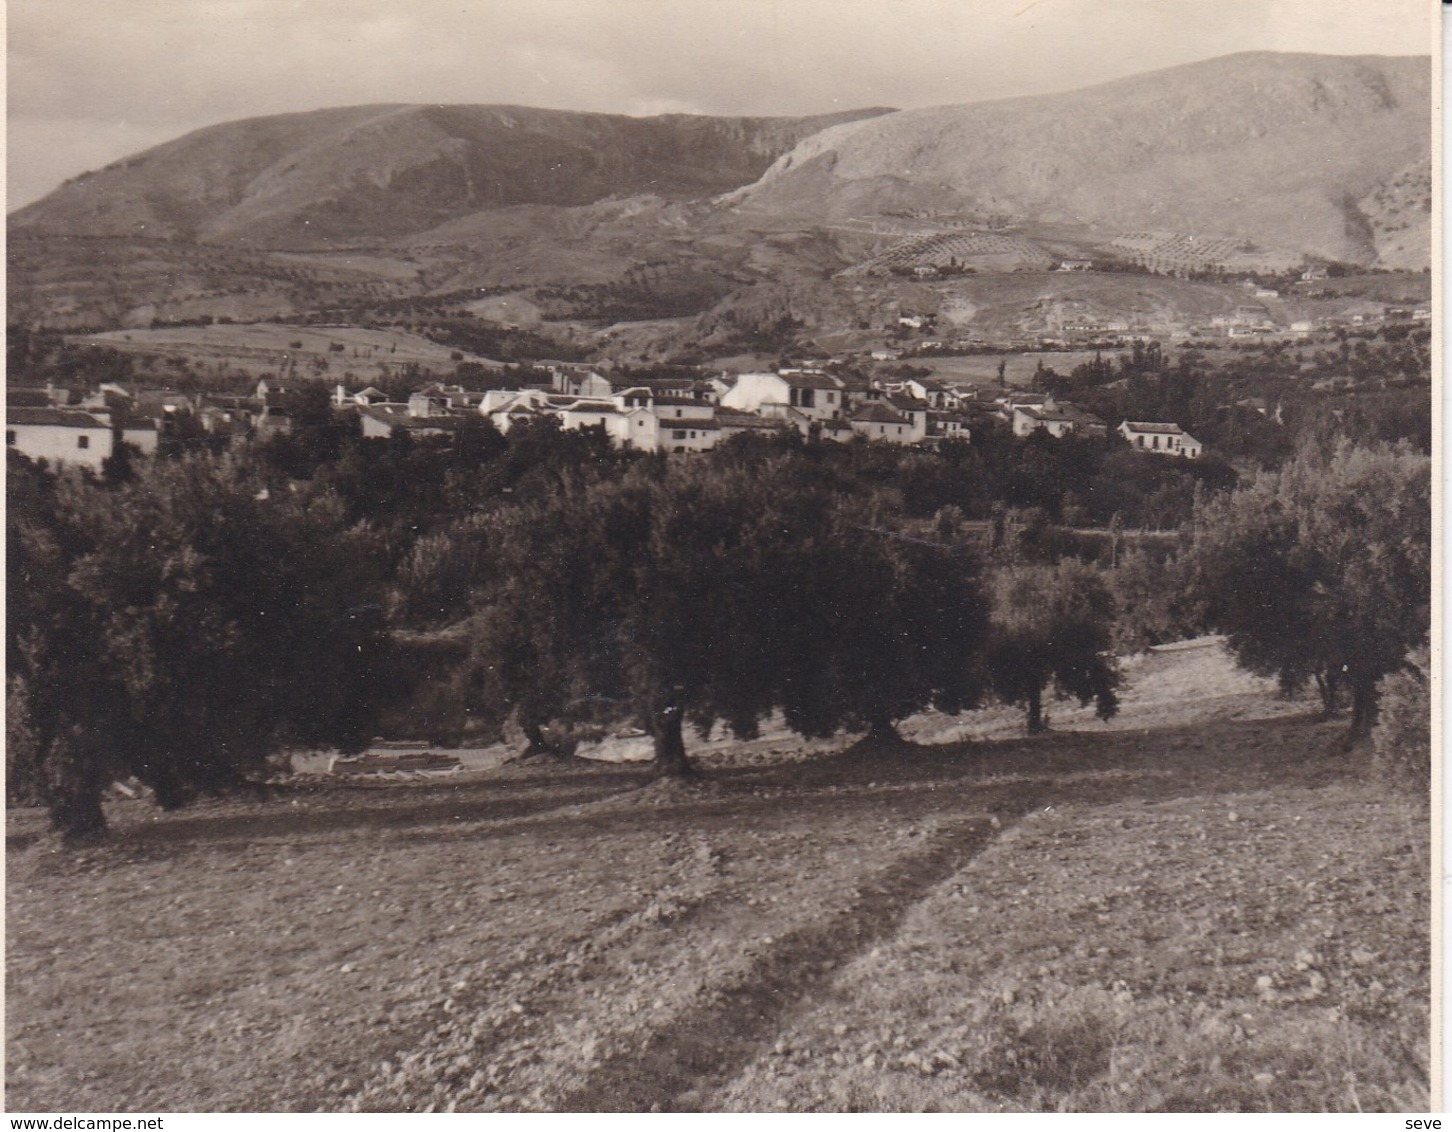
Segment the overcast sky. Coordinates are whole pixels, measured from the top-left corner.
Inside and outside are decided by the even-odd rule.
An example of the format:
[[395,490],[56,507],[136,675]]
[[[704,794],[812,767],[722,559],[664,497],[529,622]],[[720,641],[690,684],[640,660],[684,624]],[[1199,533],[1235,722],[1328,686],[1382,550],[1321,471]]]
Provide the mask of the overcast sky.
[[258,115],[371,102],[503,103],[645,115],[666,112],[793,115],[872,105],[906,108],[1069,89],[1158,68],[1248,49],[1339,54],[1426,54],[1431,46],[1431,0],[8,0],[8,209],[38,198],[63,180],[207,124]]

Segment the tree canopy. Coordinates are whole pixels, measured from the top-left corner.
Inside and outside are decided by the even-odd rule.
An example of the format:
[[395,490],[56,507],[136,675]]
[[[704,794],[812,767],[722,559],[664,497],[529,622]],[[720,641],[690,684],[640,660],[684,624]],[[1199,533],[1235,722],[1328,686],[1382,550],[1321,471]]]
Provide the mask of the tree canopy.
[[988,673],[994,690],[1005,702],[1025,706],[1027,730],[1035,734],[1048,728],[1043,711],[1043,695],[1052,683],[1060,695],[1076,697],[1083,705],[1094,701],[1099,719],[1110,720],[1118,710],[1117,686],[1120,681],[1111,654],[1115,609],[1114,599],[1098,569],[1067,558],[1055,565],[1026,565],[1006,567],[995,576],[992,632],[987,655]]
[[25,723],[27,774],[65,832],[79,834],[101,827],[100,791],[116,775],[132,774],[152,788],[163,806],[178,805],[197,790],[213,790],[244,781],[285,743],[360,749],[372,735],[370,715],[383,679],[387,646],[370,534],[342,523],[340,505],[328,495],[273,494],[237,460],[199,456],[147,465],[135,480],[103,492],[67,476],[8,515],[12,586],[7,631],[10,702]]
[[491,585],[476,616],[476,663],[494,702],[520,712],[525,725],[537,727],[575,700],[627,703],[653,736],[662,773],[689,773],[681,731],[687,721],[703,730],[720,720],[741,736],[754,734],[760,718],[779,708],[790,726],[806,734],[828,734],[845,725],[883,726],[931,703],[953,711],[974,701],[974,658],[987,620],[975,560],[967,552],[906,534],[870,517],[857,501],[812,484],[798,457],[771,454],[756,462],[644,462],[618,482],[585,485],[499,516],[491,539]]
[[1343,439],[1326,446],[1307,445],[1278,472],[1261,474],[1249,487],[1203,502],[1197,511],[1190,560],[1195,587],[1210,623],[1224,631],[1239,663],[1253,672],[1277,676],[1286,689],[1297,689],[1313,678],[1350,688],[1352,700],[1351,742],[1367,738],[1374,723],[1378,680],[1403,665],[1407,652],[1425,639],[1430,622],[1431,578],[1430,459],[1404,446],[1357,446]]

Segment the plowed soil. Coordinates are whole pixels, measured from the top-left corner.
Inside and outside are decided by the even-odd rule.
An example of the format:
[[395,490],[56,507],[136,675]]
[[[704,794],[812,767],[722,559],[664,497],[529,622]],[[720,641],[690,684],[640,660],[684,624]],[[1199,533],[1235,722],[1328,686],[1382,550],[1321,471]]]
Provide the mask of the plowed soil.
[[583,762],[512,764],[429,781],[295,782],[265,800],[223,800],[164,815],[142,800],[109,803],[113,834],[102,847],[65,851],[49,838],[38,810],[9,811],[6,1102],[9,1111],[580,1111],[1425,1110],[1429,1103],[1429,852],[1426,810],[1380,788],[1338,744],[1344,727],[1236,672],[1210,642],[1132,660],[1123,713],[1107,727],[1079,708],[1056,708],[1053,732],[1029,739],[1009,711],[910,720],[902,749],[801,742],[778,730],[748,744],[717,740],[695,747],[708,775],[699,786],[651,782],[648,766]]

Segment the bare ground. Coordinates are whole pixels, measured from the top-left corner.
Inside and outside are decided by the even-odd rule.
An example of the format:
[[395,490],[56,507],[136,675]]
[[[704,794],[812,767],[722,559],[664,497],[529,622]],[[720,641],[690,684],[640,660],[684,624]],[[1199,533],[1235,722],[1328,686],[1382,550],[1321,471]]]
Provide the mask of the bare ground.
[[795,741],[784,734],[700,746],[711,777],[699,788],[651,782],[640,766],[587,763],[512,765],[429,782],[294,787],[265,802],[219,801],[167,816],[138,801],[111,804],[111,843],[82,853],[57,849],[34,810],[9,813],[6,1102],[10,1111],[71,1110],[1140,1110],[1425,1110],[1428,1102],[1429,895],[1426,811],[1365,780],[1359,758],[1339,751],[1340,730],[1231,671],[1217,649],[1153,653],[1128,665],[1135,684],[1112,727],[1061,708],[1052,734],[1024,740],[1012,712],[920,718],[907,730],[923,744],[885,753]]

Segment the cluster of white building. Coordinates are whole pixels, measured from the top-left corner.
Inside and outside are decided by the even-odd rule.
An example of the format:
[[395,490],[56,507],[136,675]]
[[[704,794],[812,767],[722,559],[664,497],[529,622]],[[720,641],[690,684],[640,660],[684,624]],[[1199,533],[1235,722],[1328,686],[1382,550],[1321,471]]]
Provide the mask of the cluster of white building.
[[969,438],[967,416],[947,408],[938,408],[907,390],[848,384],[842,379],[818,370],[793,368],[700,380],[616,386],[594,370],[560,364],[550,367],[550,385],[478,392],[437,384],[416,392],[406,404],[381,402],[376,389],[350,393],[340,387],[335,398],[340,407],[356,406],[365,437],[391,435],[400,429],[421,433],[449,431],[460,418],[476,413],[488,418],[501,432],[542,417],[554,417],[565,430],[599,426],[616,445],[644,451],[689,452],[705,450],[744,432],[771,434],[793,429],[807,438],[846,441],[858,437],[898,444],[921,444],[935,437]]
[[[398,402],[373,387],[351,392],[339,385],[331,398],[336,411],[355,415],[364,438],[388,437],[403,431],[416,436],[453,435],[470,419],[487,418],[501,433],[543,418],[554,418],[563,429],[600,428],[618,447],[650,452],[703,452],[743,432],[768,435],[794,431],[808,439],[930,446],[945,440],[970,440],[973,421],[1001,420],[1020,439],[1041,431],[1053,436],[1107,437],[1109,427],[1097,417],[1046,393],[1006,391],[989,398],[975,388],[916,378],[872,382],[848,381],[819,369],[799,368],[617,386],[589,367],[562,363],[547,365],[550,381],[515,389],[474,390],[432,382]],[[32,458],[97,469],[123,441],[150,455],[167,434],[208,434],[240,439],[292,430],[298,387],[263,378],[252,396],[190,395],[162,390],[132,392],[113,384],[72,405],[65,390],[10,390],[7,405],[7,445]],[[1123,422],[1116,431],[1139,450],[1194,459],[1203,447],[1175,423]]]

